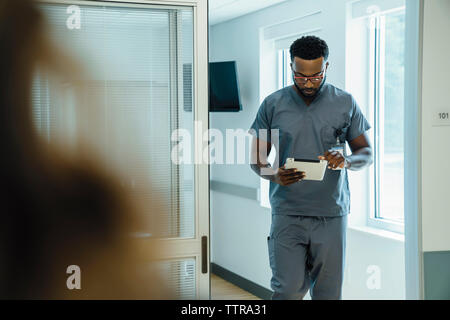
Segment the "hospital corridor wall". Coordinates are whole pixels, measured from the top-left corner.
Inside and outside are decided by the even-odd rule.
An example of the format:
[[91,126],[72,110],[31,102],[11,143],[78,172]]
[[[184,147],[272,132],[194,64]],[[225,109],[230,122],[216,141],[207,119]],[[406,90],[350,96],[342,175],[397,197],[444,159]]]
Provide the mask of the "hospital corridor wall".
[[450,30],[450,20],[448,16],[450,12],[450,0],[425,0],[423,4],[423,32],[421,78],[421,103],[422,107],[421,118],[422,133],[421,142],[421,177],[422,181],[421,198],[421,238],[423,266],[423,294],[425,299],[450,299],[450,234],[449,230],[450,224],[449,194],[450,186],[450,171],[445,168],[445,161],[440,165],[440,159],[448,159],[450,152],[450,122],[447,118],[441,119],[439,114],[450,114],[450,105],[448,97],[449,87],[447,78],[450,71],[450,62],[447,57],[450,50],[450,44],[448,37]]

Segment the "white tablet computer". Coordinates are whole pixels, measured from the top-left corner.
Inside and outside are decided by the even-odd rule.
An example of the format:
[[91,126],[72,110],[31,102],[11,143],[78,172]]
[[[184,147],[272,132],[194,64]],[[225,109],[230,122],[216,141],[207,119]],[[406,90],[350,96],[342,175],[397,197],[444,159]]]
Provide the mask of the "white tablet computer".
[[305,172],[306,176],[304,180],[309,180],[322,181],[324,176],[325,171],[327,166],[327,160],[311,160],[305,159],[287,158],[285,165],[285,168],[288,169],[295,168],[301,171]]

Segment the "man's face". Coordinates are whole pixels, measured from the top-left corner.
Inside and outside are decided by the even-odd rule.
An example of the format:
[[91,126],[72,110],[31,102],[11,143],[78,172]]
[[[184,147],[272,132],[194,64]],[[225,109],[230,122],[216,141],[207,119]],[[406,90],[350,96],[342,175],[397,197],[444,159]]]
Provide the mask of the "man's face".
[[[311,97],[315,96],[325,82],[325,73],[328,62],[325,63],[324,58],[322,57],[312,60],[305,60],[294,56],[294,61],[290,64],[293,72],[294,81],[301,94],[302,94],[306,97]],[[311,78],[307,80],[301,77],[312,77],[317,76],[316,78]]]

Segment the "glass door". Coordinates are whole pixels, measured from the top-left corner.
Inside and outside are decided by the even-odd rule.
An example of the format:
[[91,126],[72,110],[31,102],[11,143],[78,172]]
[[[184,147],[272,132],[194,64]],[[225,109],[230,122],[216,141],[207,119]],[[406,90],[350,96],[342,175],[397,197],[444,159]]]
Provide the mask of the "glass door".
[[[71,97],[70,84],[52,82],[42,73],[36,74],[33,92],[34,118],[37,129],[50,142],[61,136],[80,133],[90,141],[95,141],[96,151],[103,154],[112,168],[124,168],[122,184],[130,188],[133,199],[143,207],[146,222],[134,235],[142,240],[143,249],[155,239],[159,239],[159,246],[167,253],[160,265],[168,283],[181,299],[209,299],[209,181],[207,164],[199,163],[197,155],[201,158],[203,147],[202,134],[194,124],[198,120],[206,130],[208,126],[207,89],[207,35],[206,4],[196,0],[187,6],[172,6],[169,0],[166,5],[152,5],[150,0],[142,4],[111,1],[43,1],[41,6],[48,20],[51,38],[83,61],[87,70],[89,81],[83,84],[86,101],[96,101],[89,111],[92,121],[77,122],[75,106],[79,107]],[[185,147],[182,153],[176,152],[181,142]]]

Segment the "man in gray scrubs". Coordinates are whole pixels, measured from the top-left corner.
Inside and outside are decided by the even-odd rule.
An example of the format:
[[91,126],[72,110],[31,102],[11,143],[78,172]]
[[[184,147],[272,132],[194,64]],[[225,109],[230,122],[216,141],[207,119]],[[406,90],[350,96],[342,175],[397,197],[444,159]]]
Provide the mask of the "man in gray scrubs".
[[[328,66],[328,45],[322,40],[314,36],[307,36],[296,40],[290,47],[292,75],[294,79],[294,85],[283,88],[268,96],[261,105],[249,132],[253,134],[251,167],[254,171],[263,178],[270,180],[270,200],[272,211],[272,222],[268,243],[270,263],[272,273],[271,286],[274,292],[271,299],[302,299],[309,289],[312,299],[341,299],[344,269],[347,216],[350,210],[350,195],[348,183],[347,170],[360,170],[372,164],[372,151],[366,132],[371,128],[352,95],[326,82],[326,74]],[[287,158],[316,159],[328,160],[328,167],[322,181],[304,180],[306,173],[285,169],[284,165]],[[272,169],[267,159],[273,143],[277,153],[276,164]],[[352,153],[349,157],[343,152],[336,151],[338,147],[345,146],[346,141],[349,145]],[[278,144],[273,139],[270,129],[278,129]],[[260,134],[267,129],[268,134]]]

